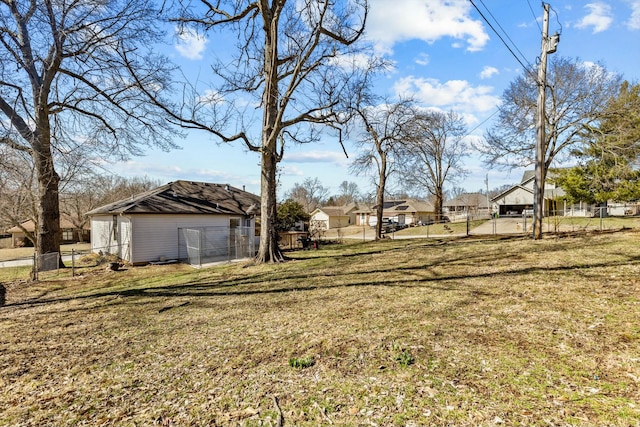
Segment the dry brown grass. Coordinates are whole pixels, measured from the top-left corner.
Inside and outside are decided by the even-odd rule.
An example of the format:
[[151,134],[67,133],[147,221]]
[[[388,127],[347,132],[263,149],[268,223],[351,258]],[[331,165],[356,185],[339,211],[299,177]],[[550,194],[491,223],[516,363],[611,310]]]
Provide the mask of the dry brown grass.
[[[6,248],[0,249],[0,261],[4,261],[22,259],[29,259],[33,257],[34,251],[34,247],[22,247],[18,248]],[[77,252],[85,252],[89,251],[91,247],[89,243],[77,243],[75,244],[62,245],[60,249],[62,253],[66,254],[70,254],[73,249]]]
[[[32,426],[101,425],[128,426],[279,425],[526,425],[631,426],[640,424],[640,284],[640,233],[625,232],[548,238],[539,242],[518,238],[473,238],[442,240],[403,240],[327,246],[321,250],[291,253],[292,261],[281,265],[250,266],[233,264],[199,271],[182,265],[132,268],[122,272],[88,271],[81,277],[30,284],[9,284],[8,305],[0,310],[0,425]],[[290,366],[290,359],[313,362],[303,369]]]

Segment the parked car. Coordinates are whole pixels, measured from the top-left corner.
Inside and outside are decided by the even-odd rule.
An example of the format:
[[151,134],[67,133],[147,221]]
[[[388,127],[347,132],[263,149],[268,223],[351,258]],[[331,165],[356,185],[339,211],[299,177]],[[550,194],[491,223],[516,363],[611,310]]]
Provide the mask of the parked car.
[[532,209],[524,209],[522,213],[523,217],[533,216],[534,214],[534,210]]
[[406,226],[405,224],[401,224],[396,221],[393,221],[389,220],[387,221],[383,221],[382,228],[382,233],[390,233],[404,229]]

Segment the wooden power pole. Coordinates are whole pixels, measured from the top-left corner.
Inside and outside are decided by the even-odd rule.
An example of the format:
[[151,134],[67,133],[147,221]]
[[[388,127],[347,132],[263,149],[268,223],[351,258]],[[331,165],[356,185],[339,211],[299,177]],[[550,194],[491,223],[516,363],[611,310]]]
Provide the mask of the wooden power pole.
[[546,157],[547,143],[545,127],[545,116],[547,59],[547,55],[556,51],[557,44],[559,41],[559,35],[555,34],[552,38],[548,38],[549,18],[549,14],[550,4],[543,3],[544,10],[542,34],[542,44],[540,62],[538,70],[538,80],[537,123],[536,128],[537,134],[535,168],[534,195],[533,212],[534,210],[533,227],[533,239],[542,239],[542,225],[545,208],[544,203],[544,191],[546,175]]

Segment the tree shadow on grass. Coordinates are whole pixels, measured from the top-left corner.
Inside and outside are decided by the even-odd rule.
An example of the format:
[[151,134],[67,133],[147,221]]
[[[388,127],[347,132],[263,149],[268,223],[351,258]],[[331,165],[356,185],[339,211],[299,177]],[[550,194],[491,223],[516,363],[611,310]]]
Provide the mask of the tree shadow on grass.
[[[464,287],[464,281],[487,278],[504,278],[538,274],[547,274],[567,272],[575,272],[583,275],[592,269],[640,264],[640,256],[618,253],[621,259],[615,262],[602,261],[585,264],[548,267],[536,266],[526,266],[518,267],[515,263],[510,270],[476,272],[471,267],[466,274],[444,274],[436,275],[426,270],[453,262],[451,258],[427,265],[404,266],[400,267],[388,266],[357,272],[334,272],[323,276],[327,278],[327,284],[317,284],[317,276],[313,272],[305,274],[294,274],[278,277],[278,282],[299,282],[280,285],[259,277],[263,274],[227,281],[223,279],[213,282],[209,281],[185,283],[165,286],[149,286],[115,291],[95,292],[84,295],[70,297],[29,299],[25,301],[8,304],[4,307],[29,307],[73,301],[96,300],[109,297],[130,299],[137,298],[190,298],[267,295],[346,288],[367,287],[419,288],[450,292],[459,291],[469,292],[476,298],[498,296],[488,290],[480,290],[475,287]],[[396,277],[374,280],[357,280],[362,276],[381,275],[400,272],[411,274],[406,280],[400,280]],[[479,254],[475,257],[463,256],[456,261],[464,261],[470,266],[474,266],[483,259],[487,260],[492,254]],[[305,284],[300,282],[314,277],[314,283]]]

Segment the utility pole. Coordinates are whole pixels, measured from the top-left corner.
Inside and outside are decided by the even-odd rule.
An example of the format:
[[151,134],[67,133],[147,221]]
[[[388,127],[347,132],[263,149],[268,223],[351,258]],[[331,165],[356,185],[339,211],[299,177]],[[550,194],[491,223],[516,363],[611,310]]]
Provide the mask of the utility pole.
[[547,3],[543,3],[544,10],[542,34],[542,44],[540,62],[538,70],[538,80],[537,123],[536,128],[537,134],[535,168],[534,195],[533,212],[534,210],[533,227],[533,239],[542,239],[542,224],[544,212],[544,191],[546,175],[546,161],[545,163],[547,145],[545,127],[545,116],[547,59],[547,55],[555,52],[560,36],[556,34],[550,38],[548,37],[549,19],[549,13],[550,5]]

